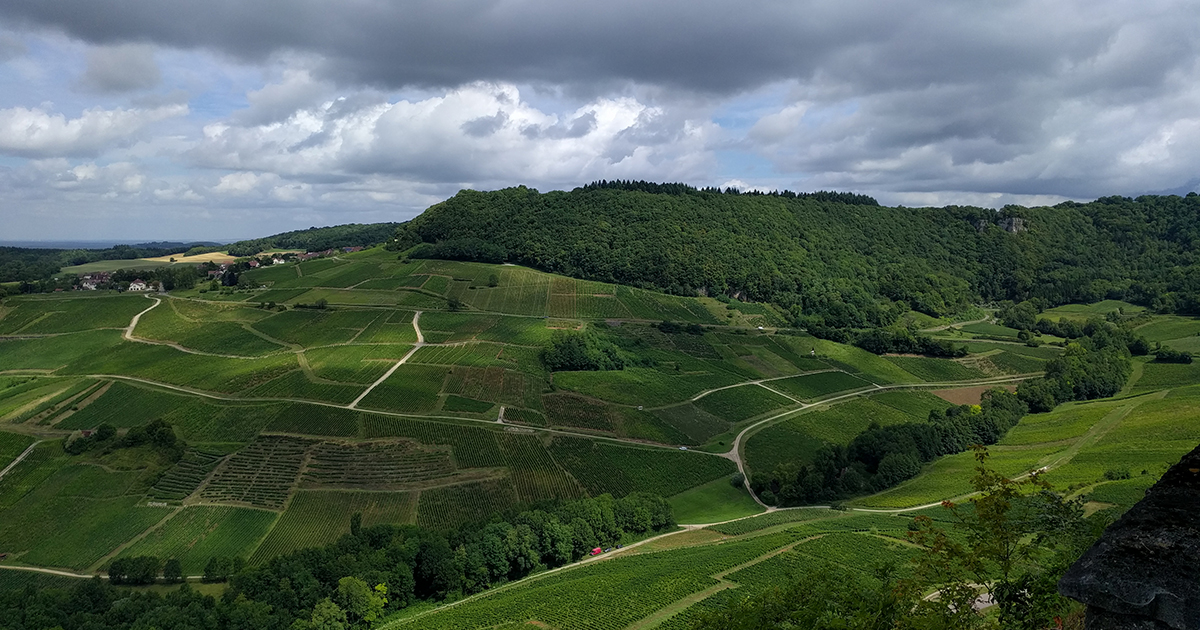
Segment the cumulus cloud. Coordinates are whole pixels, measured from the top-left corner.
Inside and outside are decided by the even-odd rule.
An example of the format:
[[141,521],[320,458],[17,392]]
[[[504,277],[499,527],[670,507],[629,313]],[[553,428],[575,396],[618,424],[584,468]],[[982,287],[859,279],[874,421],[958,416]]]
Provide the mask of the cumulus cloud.
[[187,105],[172,105],[153,109],[120,109],[106,110],[97,108],[84,111],[79,117],[69,119],[62,114],[48,112],[43,109],[18,107],[0,110],[0,153],[26,157],[77,156],[95,155],[104,149],[133,139],[143,128],[152,123],[188,113]]
[[160,68],[154,58],[153,48],[149,46],[128,44],[115,46],[95,47],[88,52],[86,70],[78,84],[85,90],[103,93],[116,93],[143,90],[157,86],[161,80]]
[[[294,112],[286,121],[252,126],[218,123],[205,127],[203,139],[190,156],[207,167],[264,171],[292,177],[326,180],[381,174],[408,180],[435,183],[486,182],[577,182],[617,172],[656,171],[663,176],[697,175],[670,171],[689,162],[685,154],[702,152],[712,126],[702,121],[675,120],[662,115],[662,111],[629,98],[600,98],[562,115],[542,111],[522,99],[519,89],[512,85],[472,84],[440,96],[413,101],[353,103],[339,99]],[[669,139],[650,144],[638,141],[643,136],[652,136],[670,126]],[[248,181],[249,175],[235,174],[239,181]],[[647,169],[655,161],[663,167]]]

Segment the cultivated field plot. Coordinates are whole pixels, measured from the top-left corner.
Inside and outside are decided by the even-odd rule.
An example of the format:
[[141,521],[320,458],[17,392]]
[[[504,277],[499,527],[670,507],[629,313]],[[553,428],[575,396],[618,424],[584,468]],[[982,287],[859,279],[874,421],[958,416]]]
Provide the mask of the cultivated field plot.
[[246,397],[256,397],[311,400],[345,405],[351,402],[364,391],[365,386],[345,384],[329,381],[319,381],[314,377],[310,377],[303,369],[285,373],[245,392]]
[[706,395],[695,401],[694,406],[727,422],[734,423],[753,418],[793,405],[793,401],[764,387],[748,385],[717,391]]
[[98,296],[60,298],[36,297],[8,298],[0,311],[0,335],[39,335],[67,333],[106,328],[125,328],[129,325],[134,315],[152,305],[152,301],[133,295],[104,295]]
[[277,518],[277,513],[261,510],[220,506],[198,506],[185,508],[121,553],[120,557],[153,556],[163,559],[178,559],[185,575],[201,575],[207,563],[212,557],[247,557],[263,538]]
[[1106,300],[1099,302],[1085,305],[1077,304],[1067,304],[1044,311],[1039,317],[1044,317],[1056,321],[1064,319],[1070,319],[1082,323],[1093,317],[1103,318],[1110,313],[1119,311],[1125,315],[1134,315],[1145,312],[1146,308],[1121,301],[1115,300]]
[[540,437],[526,434],[505,432],[498,437],[502,453],[511,474],[513,484],[517,492],[518,500],[525,504],[530,505],[540,501],[557,499],[568,500],[585,496],[585,492],[578,482],[560,468],[545,447]]
[[153,487],[147,493],[148,499],[158,502],[165,501],[179,502],[193,493],[221,460],[225,453],[198,449],[188,449],[182,458],[160,477]]
[[840,371],[830,371],[770,381],[764,384],[770,388],[803,400],[815,400],[835,393],[869,387],[871,383]]
[[308,348],[336,344],[348,343],[354,340],[377,320],[392,316],[389,312],[375,309],[365,310],[305,310],[295,309],[279,313],[253,324],[255,329],[273,338]]
[[463,629],[493,627],[517,621],[528,622],[564,630],[585,629],[622,629],[673,603],[716,584],[713,575],[770,555],[776,550],[800,539],[798,535],[785,532],[717,545],[624,556],[604,562],[592,563],[521,584],[509,589],[405,622],[401,621],[399,627]]
[[349,533],[351,518],[355,513],[361,513],[363,526],[388,523],[399,524],[415,522],[416,493],[310,490],[300,490],[272,529],[250,558],[250,564],[261,564],[275,557],[305,548],[324,545],[335,541],[344,534]]
[[737,471],[732,461],[719,457],[700,453],[682,452],[671,449],[656,449],[620,446],[594,442],[586,439],[557,436],[552,441],[549,450],[555,461],[583,485],[591,496],[607,493],[620,497],[632,492],[649,492],[665,496],[670,496],[719,478],[727,477]]
[[242,504],[271,509],[279,509],[283,506],[299,476],[309,441],[283,436],[261,436],[253,442],[224,461],[201,490],[199,500],[206,503],[223,503]]
[[602,372],[560,372],[555,374],[554,381],[558,387],[607,401],[627,405],[658,406],[683,401],[704,391],[738,383],[744,380],[743,376],[727,370],[717,361],[705,361],[683,357],[671,364],[655,368],[627,368],[623,370]]
[[286,346],[266,339],[249,329],[247,325],[270,316],[269,311],[238,306],[228,306],[169,298],[158,298],[163,302],[142,316],[133,334],[140,338],[173,342],[185,347],[208,353],[244,356],[260,356],[286,350]]
[[4,468],[36,441],[34,438],[24,435],[2,432],[0,432],[0,471]]
[[0,481],[0,548],[14,560],[33,565],[64,567],[79,570],[86,569],[106,554],[169,514],[169,509],[137,506],[141,496],[124,494],[132,490],[140,472],[108,472],[98,466],[70,464],[58,441],[42,443]]
[[103,393],[106,385],[92,379],[50,378],[48,379],[31,379],[25,382],[11,381],[17,384],[0,391],[0,418],[7,422],[15,424],[19,423],[45,425],[50,424],[74,412],[78,407]]
[[886,359],[908,372],[927,382],[937,383],[985,378],[987,376],[983,371],[969,366],[959,361],[921,357],[888,356]]
[[305,355],[315,377],[326,380],[363,385],[368,385],[377,380],[397,361],[410,351],[411,345],[362,345],[326,347],[306,351]]
[[0,371],[15,370],[45,370],[52,371],[63,370],[67,366],[113,351],[122,345],[121,332],[113,330],[95,331],[97,332],[68,334],[37,338],[0,339]]
[[364,408],[414,413],[433,411],[437,406],[442,385],[451,368],[440,366],[406,364],[401,366],[387,379],[370,392],[358,405]]
[[499,478],[470,483],[443,486],[420,491],[417,506],[417,524],[435,529],[452,528],[467,524],[486,522],[493,514],[508,509],[517,504],[518,500],[516,492],[511,480],[507,478]]
[[195,402],[195,398],[180,394],[166,393],[160,390],[118,381],[108,383],[104,391],[98,398],[78,405],[78,409],[55,424],[58,429],[92,429],[106,423],[119,428],[138,426],[161,417],[175,409]]
[[1145,364],[1142,375],[1133,384],[1133,392],[1145,392],[1168,388],[1181,387],[1195,384],[1200,382],[1200,360],[1191,364],[1178,364],[1151,362]]

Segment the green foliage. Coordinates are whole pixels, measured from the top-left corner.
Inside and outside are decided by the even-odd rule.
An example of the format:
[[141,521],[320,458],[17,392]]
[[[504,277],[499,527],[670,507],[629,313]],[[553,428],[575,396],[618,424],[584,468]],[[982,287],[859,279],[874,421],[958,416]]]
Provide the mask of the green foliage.
[[625,367],[626,363],[625,359],[616,345],[594,334],[570,331],[555,331],[549,346],[543,350],[542,361],[550,371],[619,370]]
[[[508,260],[575,277],[689,293],[701,288],[713,294],[745,293],[751,300],[773,302],[805,317],[811,325],[838,328],[864,328],[890,324],[908,307],[936,316],[964,311],[970,303],[1037,298],[1047,305],[1091,302],[1108,297],[1132,300],[1163,311],[1198,312],[1197,287],[1185,246],[1199,221],[1200,203],[1193,197],[1147,196],[1136,199],[1108,198],[1091,203],[1019,209],[1025,230],[1014,236],[998,226],[1015,212],[959,207],[910,209],[848,204],[840,197],[793,197],[696,191],[685,194],[590,187],[542,194],[522,186],[488,193],[466,190],[427,211],[402,228],[406,238],[447,246],[471,243],[476,251],[488,246]],[[1087,265],[1060,265],[1063,260],[1088,260]]]

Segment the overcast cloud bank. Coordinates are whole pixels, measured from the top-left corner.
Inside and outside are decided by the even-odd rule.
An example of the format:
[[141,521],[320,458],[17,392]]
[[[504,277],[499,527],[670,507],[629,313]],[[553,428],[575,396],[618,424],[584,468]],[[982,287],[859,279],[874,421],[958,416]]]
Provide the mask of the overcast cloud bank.
[[1192,191],[1200,182],[1200,41],[1192,33],[1199,2],[711,2],[615,2],[582,6],[539,0],[524,2],[294,2],[285,12],[265,3],[128,0],[8,0],[0,10],[0,164],[0,206],[8,238],[172,237],[236,238],[322,224],[406,219],[463,187],[485,189],[522,184],[544,189],[569,188],[597,179],[629,178],[765,188],[851,190],[906,205],[1045,203],[1107,195]]

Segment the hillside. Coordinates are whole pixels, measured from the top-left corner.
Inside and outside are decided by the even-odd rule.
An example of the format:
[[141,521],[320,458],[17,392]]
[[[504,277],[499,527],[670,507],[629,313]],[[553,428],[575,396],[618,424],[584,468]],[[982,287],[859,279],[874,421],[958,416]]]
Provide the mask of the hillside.
[[[1030,344],[977,308],[968,321],[907,318],[934,338],[965,346],[963,358],[879,355],[793,330],[779,305],[689,296],[553,274],[518,265],[440,260],[379,247],[242,271],[236,285],[207,282],[165,293],[85,291],[7,297],[0,305],[0,519],[0,606],[23,607],[24,585],[64,586],[28,569],[122,576],[145,557],[155,572],[169,559],[214,595],[229,587],[255,604],[214,604],[206,614],[236,616],[268,600],[274,608],[256,627],[281,628],[303,618],[348,574],[390,585],[387,627],[474,628],[533,620],[541,628],[687,627],[697,618],[730,602],[731,592],[764,593],[796,572],[849,571],[870,585],[876,561],[916,556],[905,536],[921,507],[970,493],[970,451],[914,462],[906,477],[838,487],[851,510],[775,508],[758,501],[793,506],[806,495],[785,488],[836,453],[847,453],[867,435],[934,427],[933,419],[971,411],[988,389],[1013,387],[1096,351],[1103,335],[1134,335],[1188,352],[1200,323],[1183,315],[1158,315],[1118,300],[1048,309],[1040,316],[1089,329],[1067,353],[1049,333]],[[1122,510],[1195,440],[1194,366],[1136,359],[1123,393],[1112,400],[1066,403],[1049,413],[1027,415],[993,439],[993,465],[1010,476],[1045,467],[1053,489],[1090,498],[1089,511]],[[674,532],[653,496],[661,497],[687,529]],[[731,482],[737,472],[751,479],[758,498]],[[282,585],[306,579],[314,580],[293,598]],[[592,548],[626,547],[588,560]],[[181,595],[154,605],[185,606]]]
[[1054,207],[989,209],[965,207],[926,208],[882,207],[853,198],[732,193],[625,182],[544,193],[522,187],[489,192],[464,191],[424,212],[397,233],[404,246],[424,242],[417,255],[512,262],[579,278],[654,288],[684,295],[743,295],[750,300],[772,302],[796,314],[817,317],[834,328],[887,325],[909,308],[934,316],[953,314],[979,302],[1039,298],[1049,306],[1116,298],[1169,311],[1200,311],[1200,282],[1194,245],[1200,237],[1200,195],[1103,199],[1087,204],[1068,202]]

